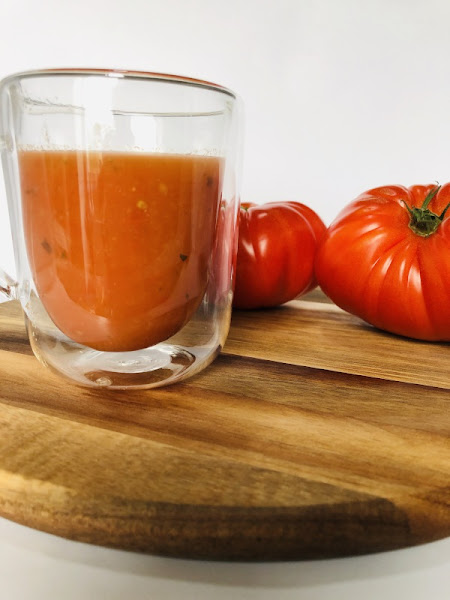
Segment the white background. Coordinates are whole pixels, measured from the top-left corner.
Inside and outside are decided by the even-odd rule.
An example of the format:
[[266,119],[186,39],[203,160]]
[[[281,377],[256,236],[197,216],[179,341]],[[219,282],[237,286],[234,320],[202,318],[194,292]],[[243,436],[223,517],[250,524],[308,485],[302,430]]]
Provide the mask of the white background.
[[[169,72],[207,79],[231,88],[243,98],[246,114],[242,200],[256,203],[289,199],[311,204],[328,224],[345,204],[367,188],[392,183],[413,184],[448,180],[450,161],[450,2],[442,0],[1,0],[0,78],[13,72],[55,66],[94,66]],[[3,268],[14,269],[5,231],[6,208],[0,197],[0,247]]]
[[[246,117],[242,200],[258,202],[292,199],[311,205],[328,224],[343,206],[366,188],[391,183],[410,184],[447,181],[450,164],[450,2],[443,0],[221,0],[1,0],[0,77],[22,70],[61,66],[110,67],[176,73],[214,81],[235,90],[244,100]],[[308,600],[398,598],[439,600],[450,597],[450,540],[420,548],[372,557],[294,565],[230,567],[142,557],[82,546],[27,530],[0,520],[0,600],[55,598],[113,599],[118,598],[304,598]],[[14,269],[3,189],[0,194],[0,264],[11,273]]]

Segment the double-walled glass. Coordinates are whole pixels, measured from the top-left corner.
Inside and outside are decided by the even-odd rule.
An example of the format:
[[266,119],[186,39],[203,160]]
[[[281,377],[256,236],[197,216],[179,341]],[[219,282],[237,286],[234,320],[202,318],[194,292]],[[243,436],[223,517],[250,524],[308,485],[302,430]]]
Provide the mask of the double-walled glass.
[[15,254],[17,282],[0,270],[0,296],[3,300],[20,299],[33,351],[41,363],[83,385],[117,388],[150,387],[172,383],[198,372],[212,361],[225,342],[230,322],[239,201],[240,100],[231,91],[210,83],[173,76],[109,70],[64,70],[29,72],[9,77],[0,83],[0,141]]

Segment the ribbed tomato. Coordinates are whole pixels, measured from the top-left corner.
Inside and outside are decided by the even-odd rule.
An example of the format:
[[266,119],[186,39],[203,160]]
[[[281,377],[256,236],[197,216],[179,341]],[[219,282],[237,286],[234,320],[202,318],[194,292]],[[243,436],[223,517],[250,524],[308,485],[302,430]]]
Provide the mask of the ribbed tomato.
[[240,214],[239,236],[234,303],[235,308],[249,309],[276,306],[284,303],[316,287],[314,271],[314,261],[318,242],[326,231],[326,227],[318,215],[306,205],[296,202],[279,202],[260,205],[243,203]]
[[450,218],[447,214],[450,198],[450,182],[441,187],[436,185],[394,186],[379,187],[365,192],[343,210],[329,228],[316,257],[316,276],[324,292],[340,307],[379,328],[395,334],[428,341],[450,341]]

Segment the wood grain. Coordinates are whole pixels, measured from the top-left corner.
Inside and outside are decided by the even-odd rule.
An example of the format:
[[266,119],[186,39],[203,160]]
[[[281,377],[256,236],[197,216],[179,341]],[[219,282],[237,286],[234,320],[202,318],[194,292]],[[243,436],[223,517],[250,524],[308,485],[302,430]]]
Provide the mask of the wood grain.
[[31,354],[18,304],[10,303],[0,306],[0,515],[26,525],[72,539],[110,546],[180,557],[240,560],[271,560],[317,558],[375,552],[423,543],[450,535],[450,404],[449,345],[409,341],[377,331],[341,311],[317,293],[277,309],[234,313],[232,327],[224,352],[206,371],[187,382],[164,389],[132,392],[83,389],[65,382],[43,368]]

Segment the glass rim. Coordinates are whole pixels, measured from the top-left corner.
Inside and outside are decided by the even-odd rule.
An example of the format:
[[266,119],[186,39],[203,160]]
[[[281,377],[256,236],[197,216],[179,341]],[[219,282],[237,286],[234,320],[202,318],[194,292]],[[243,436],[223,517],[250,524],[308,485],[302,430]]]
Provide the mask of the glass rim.
[[49,68],[32,70],[14,73],[6,76],[0,80],[0,88],[5,86],[16,80],[53,76],[103,76],[112,78],[149,81],[157,81],[178,84],[182,84],[194,87],[198,87],[225,94],[238,101],[238,95],[230,89],[224,86],[205,80],[174,74],[135,70],[104,68],[87,68],[69,67],[67,68]]

